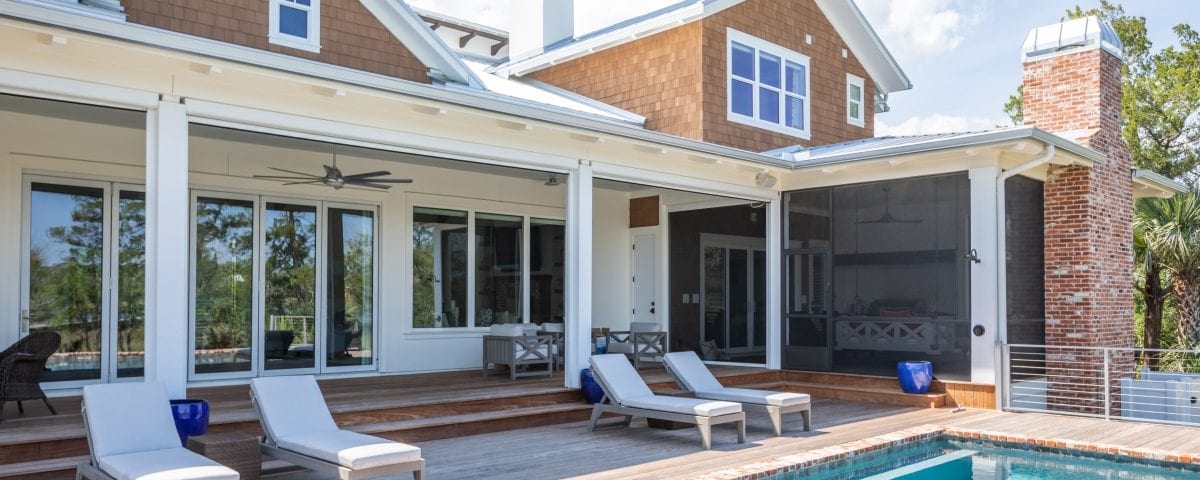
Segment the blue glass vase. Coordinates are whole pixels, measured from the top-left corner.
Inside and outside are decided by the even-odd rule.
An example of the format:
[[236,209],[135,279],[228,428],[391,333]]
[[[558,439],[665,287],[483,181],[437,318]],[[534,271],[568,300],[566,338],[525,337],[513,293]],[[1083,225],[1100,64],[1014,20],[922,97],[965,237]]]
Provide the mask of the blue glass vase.
[[595,380],[590,368],[581,370],[581,390],[588,404],[595,404],[601,402],[604,395],[603,390]]
[[902,361],[897,363],[897,373],[900,386],[903,392],[909,394],[923,394],[927,392],[932,384],[933,376],[932,364],[927,361]]
[[184,399],[182,400],[170,400],[171,409],[177,431],[180,437],[181,443],[186,448],[188,436],[205,435],[209,421],[210,410],[207,401],[195,399]]

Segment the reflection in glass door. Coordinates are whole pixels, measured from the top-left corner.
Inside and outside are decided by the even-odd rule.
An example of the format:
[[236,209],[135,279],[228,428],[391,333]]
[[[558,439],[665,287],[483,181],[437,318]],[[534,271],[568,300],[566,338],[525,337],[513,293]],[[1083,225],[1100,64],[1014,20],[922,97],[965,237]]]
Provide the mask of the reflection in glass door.
[[265,290],[260,348],[264,359],[263,367],[267,370],[286,369],[311,369],[315,367],[317,260],[317,206],[266,202],[263,217],[264,228],[263,281]]
[[195,373],[221,373],[250,371],[252,367],[252,324],[254,288],[254,202],[250,200],[198,197],[195,204],[195,232],[193,305],[195,348]]
[[374,364],[374,312],[375,250],[375,214],[373,210],[329,207],[327,211],[327,262],[325,307],[327,311],[326,327],[326,367],[370,366]]
[[117,257],[116,320],[117,324],[115,340],[116,349],[115,375],[119,378],[142,377],[144,369],[145,282],[145,193],[140,191],[121,190],[118,194],[117,207]]
[[107,190],[105,186],[80,186],[32,182],[29,188],[28,214],[27,289],[21,334],[51,330],[61,335],[61,344],[57,352],[47,362],[48,371],[42,376],[43,382],[101,379],[102,365],[102,328],[105,312],[105,281],[106,203]]
[[765,363],[766,317],[765,292],[766,280],[765,251],[744,247],[703,245],[702,287],[703,318],[701,328],[703,342],[713,354],[709,360],[727,360],[750,363]]

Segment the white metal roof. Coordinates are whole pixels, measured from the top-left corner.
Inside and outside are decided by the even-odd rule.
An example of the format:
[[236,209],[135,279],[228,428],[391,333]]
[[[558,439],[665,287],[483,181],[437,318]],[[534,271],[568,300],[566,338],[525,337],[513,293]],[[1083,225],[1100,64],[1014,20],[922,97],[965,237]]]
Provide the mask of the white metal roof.
[[644,125],[646,118],[575,93],[554,87],[538,81],[516,77],[506,78],[486,72],[489,65],[483,62],[472,60],[463,61],[480,79],[484,88],[490,92],[518,99],[571,110],[576,112],[603,117],[640,126]]

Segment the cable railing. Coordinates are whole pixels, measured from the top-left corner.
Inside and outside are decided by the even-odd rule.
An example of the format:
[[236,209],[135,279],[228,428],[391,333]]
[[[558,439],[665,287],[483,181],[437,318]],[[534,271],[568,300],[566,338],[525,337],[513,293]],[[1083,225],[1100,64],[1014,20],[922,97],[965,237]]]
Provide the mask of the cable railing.
[[1009,411],[1041,412],[1124,420],[1195,426],[1200,425],[1200,350],[1147,349],[1009,344],[1002,346],[1003,408]]

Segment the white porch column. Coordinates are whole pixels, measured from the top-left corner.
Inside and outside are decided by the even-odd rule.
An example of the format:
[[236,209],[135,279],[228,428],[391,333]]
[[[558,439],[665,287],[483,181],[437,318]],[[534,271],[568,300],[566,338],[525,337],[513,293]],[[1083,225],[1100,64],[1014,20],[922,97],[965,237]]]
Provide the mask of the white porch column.
[[997,384],[995,358],[996,346],[1005,318],[1001,279],[1004,267],[1005,257],[999,229],[1004,224],[997,219],[1003,216],[1002,206],[998,205],[997,183],[998,167],[982,167],[969,170],[970,206],[970,242],[966,249],[974,249],[980,261],[969,265],[970,277],[970,307],[971,327],[982,326],[985,331],[980,337],[971,332],[971,382]]
[[587,161],[580,161],[579,168],[569,174],[567,188],[567,244],[566,248],[567,264],[567,278],[566,287],[567,313],[565,321],[565,386],[569,388],[580,388],[579,372],[588,365],[588,359],[592,351],[591,339],[592,317],[592,272],[593,212],[593,184],[591,163]]
[[185,106],[177,101],[162,100],[156,107],[148,110],[147,125],[145,230],[146,234],[145,273],[145,303],[146,313],[145,336],[145,380],[164,383],[170,398],[184,398],[186,394],[188,355],[188,283],[189,260],[188,155],[188,126]]
[[782,362],[782,291],[782,265],[783,261],[782,248],[782,234],[785,208],[782,203],[782,195],[777,193],[775,199],[767,205],[766,244],[766,310],[765,315],[767,328],[766,337],[766,359],[767,367],[771,369],[780,369]]

